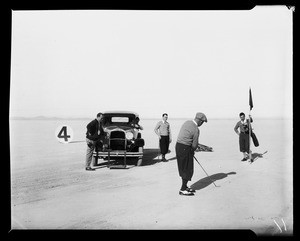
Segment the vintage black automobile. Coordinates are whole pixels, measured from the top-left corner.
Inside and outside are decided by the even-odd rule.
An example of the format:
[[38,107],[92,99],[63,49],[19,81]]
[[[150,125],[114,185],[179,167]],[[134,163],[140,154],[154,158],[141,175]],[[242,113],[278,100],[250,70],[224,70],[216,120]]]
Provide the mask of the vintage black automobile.
[[105,136],[100,146],[96,146],[93,154],[97,163],[99,158],[106,160],[110,163],[112,161],[117,161],[122,162],[125,167],[129,162],[131,162],[138,166],[142,165],[143,153],[143,148],[145,144],[144,139],[142,139],[140,130],[143,128],[139,124],[139,116],[136,112],[122,111],[111,111],[107,112],[104,112],[102,121],[105,134]]

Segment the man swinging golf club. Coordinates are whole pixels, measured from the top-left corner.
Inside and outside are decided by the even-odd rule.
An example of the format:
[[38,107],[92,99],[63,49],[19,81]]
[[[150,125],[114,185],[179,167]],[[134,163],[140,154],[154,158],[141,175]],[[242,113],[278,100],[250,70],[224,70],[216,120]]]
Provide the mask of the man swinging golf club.
[[205,122],[207,122],[207,119],[204,113],[198,112],[193,120],[187,120],[182,126],[179,132],[175,148],[178,167],[179,175],[182,179],[182,185],[179,194],[189,196],[194,195],[195,191],[187,186],[188,181],[190,181],[193,175],[194,168],[194,164],[193,159],[195,150],[197,149],[200,132],[198,128]]

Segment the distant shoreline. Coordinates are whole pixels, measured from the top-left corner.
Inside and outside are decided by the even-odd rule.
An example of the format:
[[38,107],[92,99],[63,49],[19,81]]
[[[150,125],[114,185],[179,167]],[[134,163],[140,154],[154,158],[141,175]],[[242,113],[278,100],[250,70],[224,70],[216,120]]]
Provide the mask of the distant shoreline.
[[9,117],[9,120],[86,120],[91,118],[83,117],[47,117],[40,116],[36,117]]
[[[46,120],[44,121],[51,120],[90,120],[94,118],[89,117],[47,117],[43,116],[31,117],[25,117],[17,116],[15,117],[9,117],[9,120]],[[254,119],[261,120],[290,120],[293,118],[282,118],[262,117],[258,117]],[[210,118],[210,120],[235,120],[238,118]],[[176,118],[169,118],[169,120],[187,120],[192,118],[182,117],[178,117]],[[141,118],[141,120],[160,120],[160,118]]]

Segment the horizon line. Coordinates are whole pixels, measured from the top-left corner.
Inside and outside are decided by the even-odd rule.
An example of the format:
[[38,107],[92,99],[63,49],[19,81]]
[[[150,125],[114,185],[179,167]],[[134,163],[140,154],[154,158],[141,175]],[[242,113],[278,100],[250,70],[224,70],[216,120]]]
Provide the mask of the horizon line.
[[[32,117],[20,116],[9,116],[9,120],[79,120],[94,119],[90,117],[68,117],[50,116],[36,116]],[[294,117],[255,117],[255,119],[291,119]],[[210,119],[214,120],[215,119],[238,119],[235,117],[212,117],[208,119]],[[188,119],[192,119],[194,118],[188,117],[171,117],[167,119]],[[143,117],[145,118],[141,118],[141,119],[158,120],[162,118],[148,117]]]

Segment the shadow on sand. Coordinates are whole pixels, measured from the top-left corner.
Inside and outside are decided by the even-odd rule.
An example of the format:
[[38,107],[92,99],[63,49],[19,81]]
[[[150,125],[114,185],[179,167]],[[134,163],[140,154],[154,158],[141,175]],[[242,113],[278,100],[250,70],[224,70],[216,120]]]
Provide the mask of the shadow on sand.
[[[160,151],[160,149],[156,148],[144,149],[143,159],[141,167],[142,166],[144,166],[153,165],[157,163],[162,162]],[[100,163],[96,163],[98,164],[94,165],[94,168],[100,168],[107,167],[108,163],[107,161],[100,161]],[[110,163],[115,165],[116,164],[124,164],[124,160],[125,159],[121,158],[117,160],[111,160]],[[127,158],[126,163],[128,165],[136,165],[137,162],[136,159],[133,159]],[[170,159],[166,160],[169,161]],[[167,152],[170,153],[170,152],[171,151]]]
[[177,159],[176,156],[175,157],[169,158],[168,161],[176,160]]
[[204,188],[208,186],[214,182],[214,181],[219,180],[225,178],[229,175],[233,175],[237,173],[235,172],[231,172],[227,173],[217,173],[201,179],[189,186],[195,190],[199,190]]
[[[144,152],[142,166],[146,166],[155,164],[161,162],[162,162],[160,151],[160,149],[158,148],[153,148],[151,149],[144,149]],[[170,152],[171,151],[167,152],[170,153]],[[168,159],[167,161],[169,161]]]
[[268,152],[266,151],[263,153],[252,153],[252,158],[253,162],[257,160],[259,158],[263,158],[263,155]]
[[82,141],[78,140],[80,141],[76,140],[78,141],[71,141],[67,143],[78,143],[87,142],[84,140]]

